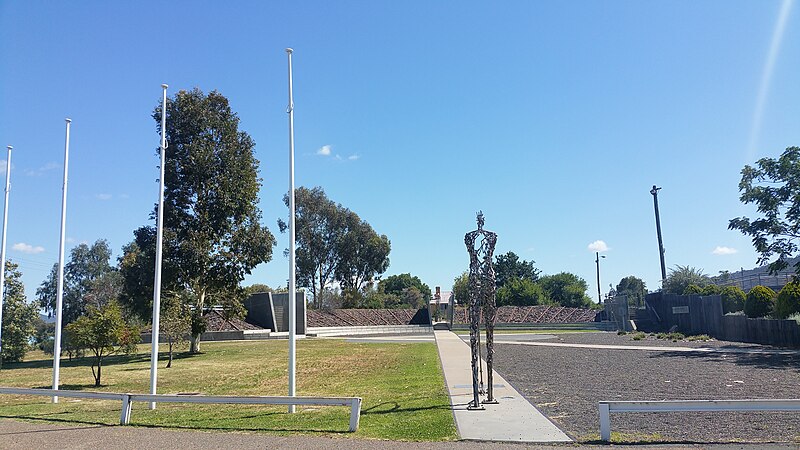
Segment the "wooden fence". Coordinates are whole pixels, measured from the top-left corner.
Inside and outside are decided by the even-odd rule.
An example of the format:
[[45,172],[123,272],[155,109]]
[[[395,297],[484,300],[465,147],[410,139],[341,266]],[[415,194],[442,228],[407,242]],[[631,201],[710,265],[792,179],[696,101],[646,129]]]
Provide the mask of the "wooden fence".
[[738,315],[724,315],[720,295],[702,296],[695,295],[681,296],[674,294],[655,293],[646,295],[646,303],[658,314],[659,324],[665,331],[675,326],[679,332],[689,335],[707,334],[721,340],[793,347],[800,347],[800,326],[795,320],[753,319]]

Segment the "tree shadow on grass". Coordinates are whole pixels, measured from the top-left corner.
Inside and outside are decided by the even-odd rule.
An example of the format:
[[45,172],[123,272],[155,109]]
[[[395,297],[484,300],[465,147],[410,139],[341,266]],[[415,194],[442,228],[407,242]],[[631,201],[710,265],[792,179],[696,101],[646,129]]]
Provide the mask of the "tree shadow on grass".
[[[317,428],[293,428],[274,426],[266,426],[257,428],[253,427],[243,427],[235,425],[226,426],[220,425],[205,425],[192,422],[204,422],[208,419],[200,418],[194,420],[185,418],[180,420],[188,423],[184,425],[168,424],[154,424],[136,423],[132,417],[130,425],[145,428],[158,428],[188,430],[217,431],[235,431],[258,432],[285,432],[298,433],[321,434],[350,434],[349,430]],[[255,419],[270,416],[277,416],[286,415],[289,413],[271,412],[267,412],[244,416],[231,417],[232,420]],[[224,417],[218,417],[217,419],[224,419]]]
[[396,402],[384,402],[367,408],[362,408],[361,415],[378,414],[390,414],[404,412],[411,412],[431,410],[450,410],[451,408],[450,404],[440,405],[434,405],[422,407],[411,407],[403,408]]
[[[103,358],[103,367],[125,364],[141,363],[150,361],[150,354],[137,353],[133,355],[114,355]],[[50,368],[53,366],[53,359],[45,359],[43,360],[26,361],[14,363],[3,363],[3,370]],[[87,355],[80,358],[65,359],[62,355],[60,363],[61,368],[70,367],[90,367],[94,360],[94,355]],[[173,360],[188,359],[200,355],[187,352],[173,353]],[[167,357],[166,352],[159,352],[159,361],[166,361]],[[149,366],[140,368],[128,368],[122,370],[149,370]]]

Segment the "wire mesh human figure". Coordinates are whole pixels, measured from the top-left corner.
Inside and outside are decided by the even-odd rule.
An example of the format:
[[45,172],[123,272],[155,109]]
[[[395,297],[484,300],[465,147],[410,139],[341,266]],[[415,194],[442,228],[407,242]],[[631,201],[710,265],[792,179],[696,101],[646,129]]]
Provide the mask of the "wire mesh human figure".
[[473,399],[468,408],[473,409],[481,409],[478,371],[479,357],[479,324],[482,309],[485,324],[487,352],[486,358],[487,370],[487,399],[485,403],[496,403],[493,394],[493,375],[492,371],[493,353],[493,332],[496,313],[495,298],[495,274],[492,262],[497,238],[496,233],[482,229],[485,223],[483,213],[479,211],[476,218],[478,229],[467,233],[465,237],[465,244],[470,255],[469,288],[470,341],[471,351],[471,361],[473,388]]

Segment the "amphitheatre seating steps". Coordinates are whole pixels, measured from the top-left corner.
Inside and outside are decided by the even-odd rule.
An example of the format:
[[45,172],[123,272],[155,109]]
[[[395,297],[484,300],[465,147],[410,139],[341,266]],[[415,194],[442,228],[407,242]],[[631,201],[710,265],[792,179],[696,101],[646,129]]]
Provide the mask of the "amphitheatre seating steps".
[[414,309],[339,309],[335,310],[307,310],[307,323],[308,327],[343,327],[366,326],[399,325],[414,325],[419,324],[418,310]]
[[207,321],[207,332],[232,331],[259,330],[263,329],[261,327],[248,323],[243,320],[236,318],[232,318],[226,319],[222,313],[213,309],[204,316]]

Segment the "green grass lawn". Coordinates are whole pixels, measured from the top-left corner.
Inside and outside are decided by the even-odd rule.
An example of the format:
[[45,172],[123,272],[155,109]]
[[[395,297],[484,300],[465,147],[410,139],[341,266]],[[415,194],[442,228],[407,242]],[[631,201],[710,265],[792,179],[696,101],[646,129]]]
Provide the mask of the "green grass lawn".
[[[307,434],[404,440],[451,440],[457,437],[436,347],[430,343],[394,344],[350,343],[340,340],[305,339],[297,343],[297,396],[359,396],[363,399],[359,430],[355,434],[348,433],[349,407],[298,407],[297,414],[287,414],[285,406],[174,404],[164,403],[151,412],[145,403],[134,403],[131,425],[168,427],[198,430],[228,430],[266,432],[273,434]],[[288,389],[287,340],[269,340],[246,342],[203,342],[199,355],[179,354],[168,370],[160,362],[158,393],[198,393],[210,395],[286,395]],[[119,424],[120,402],[61,398],[59,404],[51,404],[49,397],[0,395],[0,417],[82,424]],[[139,355],[111,357],[104,363],[102,386],[95,389],[88,358],[70,361],[62,357],[61,388],[118,392],[149,393],[150,356],[144,345]],[[25,362],[5,365],[0,372],[0,386],[49,388],[52,382],[52,360],[41,353],[31,352]]]

